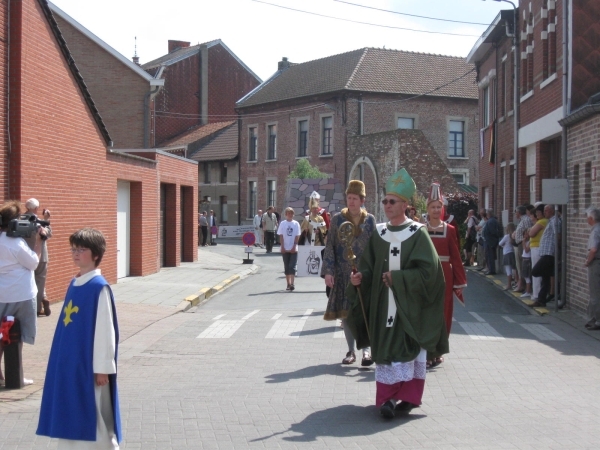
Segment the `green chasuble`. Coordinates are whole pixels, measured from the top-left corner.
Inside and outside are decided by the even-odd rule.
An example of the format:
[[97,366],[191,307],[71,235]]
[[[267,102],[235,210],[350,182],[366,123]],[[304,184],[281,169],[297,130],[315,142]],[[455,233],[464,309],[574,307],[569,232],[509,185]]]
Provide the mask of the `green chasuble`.
[[[449,354],[448,340],[444,320],[444,301],[445,283],[442,267],[437,253],[425,227],[410,220],[401,225],[378,224],[361,257],[358,270],[363,275],[360,287],[369,326],[369,339],[357,291],[353,285],[349,284],[346,293],[350,301],[349,323],[359,349],[370,346],[373,360],[378,364],[389,364],[393,362],[407,362],[416,358],[422,348],[433,354]],[[382,274],[391,270],[393,285],[390,290],[382,281]]]

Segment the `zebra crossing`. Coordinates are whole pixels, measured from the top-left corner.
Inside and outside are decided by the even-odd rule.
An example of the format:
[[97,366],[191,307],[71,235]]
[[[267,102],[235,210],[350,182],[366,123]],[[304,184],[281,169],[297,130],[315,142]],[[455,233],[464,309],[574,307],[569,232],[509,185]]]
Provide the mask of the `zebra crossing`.
[[[309,334],[305,329],[310,320],[318,320],[320,327],[312,328],[332,328],[331,332],[326,330],[319,335],[335,339],[344,339],[344,334],[340,320],[333,322],[323,322],[321,314],[313,315],[314,309],[308,309],[298,315],[299,311],[273,314],[273,310],[268,311],[255,310],[242,316],[246,312],[232,311],[219,314],[210,319],[210,324],[195,338],[200,339],[224,339],[231,338],[241,327],[250,322],[272,322],[264,338],[269,339],[298,339]],[[565,339],[545,325],[532,323],[520,323],[508,316],[501,316],[508,328],[500,323],[493,326],[477,313],[469,312],[468,314],[475,320],[467,321],[464,314],[461,320],[452,319],[464,332],[471,340],[490,341],[503,341],[518,329],[526,331],[529,337],[541,341],[564,341]],[[503,328],[504,335],[494,327],[499,327]]]

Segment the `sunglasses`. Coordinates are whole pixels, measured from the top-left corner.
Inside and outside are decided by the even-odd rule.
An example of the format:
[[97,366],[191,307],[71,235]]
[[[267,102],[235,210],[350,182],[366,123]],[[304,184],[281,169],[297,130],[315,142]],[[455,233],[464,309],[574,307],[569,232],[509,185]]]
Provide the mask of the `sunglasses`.
[[384,199],[380,202],[384,205],[387,205],[388,203],[393,206],[394,205],[397,203],[400,203],[400,200],[390,199]]

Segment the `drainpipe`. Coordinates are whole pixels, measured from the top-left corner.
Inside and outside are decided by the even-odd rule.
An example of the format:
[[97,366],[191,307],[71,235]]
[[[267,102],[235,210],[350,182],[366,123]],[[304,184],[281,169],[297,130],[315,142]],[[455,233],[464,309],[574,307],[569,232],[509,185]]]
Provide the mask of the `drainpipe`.
[[[519,118],[520,114],[519,99],[519,66],[518,35],[517,31],[518,23],[518,10],[515,5],[513,5],[514,15],[514,21],[512,37],[513,41],[514,71],[513,75],[514,79],[513,84],[513,120],[514,128],[513,132],[514,157],[513,206],[513,211],[516,209],[518,200],[518,174],[519,164],[518,151],[519,147],[518,142]],[[507,36],[511,37],[508,32],[508,23],[507,26]]]
[[[154,88],[147,92],[144,97],[144,148],[150,148],[149,137],[149,104],[150,100],[154,95],[158,93],[162,86],[157,86]],[[159,69],[154,77],[156,79],[160,79],[166,66],[162,65]]]
[[[563,35],[562,39],[563,65],[562,87],[563,119],[570,113],[570,100],[568,97],[569,75],[569,67],[570,56],[568,52],[568,24],[569,0],[563,0],[563,15],[562,19]],[[562,270],[560,274],[560,281],[562,288],[561,296],[562,304],[566,306],[566,254],[567,248],[566,244],[567,234],[567,205],[564,205],[562,217],[561,238],[561,250],[560,257]],[[567,179],[567,127],[563,123],[561,135],[561,175],[563,179]],[[558,286],[559,275],[558,266],[558,252],[555,252],[555,268],[554,272],[555,282],[555,311],[558,311]],[[559,249],[556,245],[554,249]]]
[[150,98],[160,90],[161,86],[156,86],[155,89],[152,89],[145,94],[144,99],[144,148],[149,148],[149,104]]

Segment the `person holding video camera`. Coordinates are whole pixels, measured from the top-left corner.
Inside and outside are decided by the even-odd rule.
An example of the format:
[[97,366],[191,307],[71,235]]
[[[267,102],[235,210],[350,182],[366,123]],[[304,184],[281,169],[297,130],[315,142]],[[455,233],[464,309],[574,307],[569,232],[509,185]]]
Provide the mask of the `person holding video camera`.
[[[45,227],[37,227],[35,234],[35,242],[32,250],[22,237],[15,236],[11,222],[18,221],[21,216],[21,202],[13,200],[5,203],[0,207],[0,318],[7,316],[13,316],[20,321],[22,342],[33,345],[36,337],[36,300],[37,288],[35,282],[34,272],[38,266],[42,250],[42,238],[46,233]],[[0,384],[4,384],[4,378],[0,368]],[[24,384],[30,384],[34,381],[25,379]],[[0,360],[3,352],[0,346]]]
[[[46,297],[45,286],[48,267],[48,254],[46,241],[53,236],[49,222],[42,225],[38,224],[45,229],[45,238],[42,238],[42,249],[39,263],[34,273],[37,290],[37,316],[49,316],[51,313],[49,302]],[[27,210],[27,214],[33,215],[37,218],[39,206],[39,202],[36,198],[31,198],[24,203]],[[33,235],[29,238],[24,238],[32,251],[36,240],[36,235]],[[47,222],[50,217],[50,211],[44,208],[43,213],[44,220],[40,222]]]

